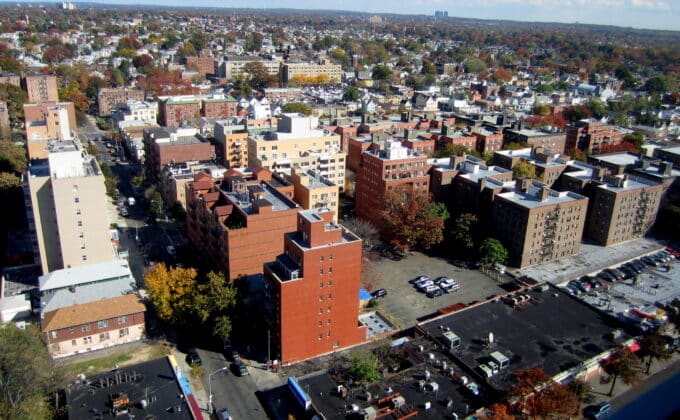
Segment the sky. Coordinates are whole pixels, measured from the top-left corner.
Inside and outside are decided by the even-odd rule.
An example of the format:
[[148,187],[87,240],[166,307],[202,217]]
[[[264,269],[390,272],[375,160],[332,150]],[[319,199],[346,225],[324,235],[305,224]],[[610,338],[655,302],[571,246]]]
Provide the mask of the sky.
[[485,19],[502,19],[531,22],[553,22],[598,24],[651,29],[680,30],[680,0],[367,0],[219,0],[195,0],[190,3],[184,0],[93,0],[97,3],[128,4],[150,4],[178,6],[186,7],[190,4],[197,6],[247,8],[278,8],[346,10],[374,13],[389,13],[434,15],[435,10],[447,11],[450,17],[459,17]]

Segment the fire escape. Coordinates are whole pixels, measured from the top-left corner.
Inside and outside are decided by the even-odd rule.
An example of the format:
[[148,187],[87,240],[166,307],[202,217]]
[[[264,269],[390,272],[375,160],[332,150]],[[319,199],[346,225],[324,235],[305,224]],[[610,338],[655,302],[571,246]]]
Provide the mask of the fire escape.
[[647,224],[646,220],[648,211],[649,203],[649,193],[643,190],[640,194],[638,200],[637,205],[635,211],[635,215],[632,222],[633,226],[633,235],[637,237],[643,236],[647,229]]
[[559,215],[560,209],[557,205],[554,210],[550,213],[546,219],[545,224],[543,235],[544,236],[541,249],[541,257],[543,261],[547,261],[553,259],[553,254],[555,243],[555,239],[557,231],[557,227],[559,220]]

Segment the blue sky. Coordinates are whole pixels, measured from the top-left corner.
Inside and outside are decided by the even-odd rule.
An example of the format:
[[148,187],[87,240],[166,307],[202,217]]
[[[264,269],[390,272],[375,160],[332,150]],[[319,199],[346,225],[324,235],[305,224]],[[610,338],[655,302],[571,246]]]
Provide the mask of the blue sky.
[[93,0],[102,3],[137,4],[164,4],[185,7],[189,4],[197,6],[267,8],[326,9],[361,11],[376,13],[420,14],[433,15],[435,10],[448,11],[450,16],[486,19],[505,19],[521,21],[528,21],[577,23],[590,23],[641,28],[680,30],[680,0],[471,0],[322,0],[223,0],[219,1],[203,0],[195,0],[189,3],[185,0],[119,0]]

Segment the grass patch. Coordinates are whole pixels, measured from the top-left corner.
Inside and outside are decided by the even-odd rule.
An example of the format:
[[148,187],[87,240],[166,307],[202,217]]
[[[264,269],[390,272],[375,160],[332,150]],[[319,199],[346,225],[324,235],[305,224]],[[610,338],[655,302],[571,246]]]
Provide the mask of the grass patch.
[[116,364],[120,365],[132,359],[133,355],[125,353],[116,355],[74,363],[75,364],[67,366],[67,369],[72,371],[77,374],[82,373],[87,375],[91,375],[114,369]]

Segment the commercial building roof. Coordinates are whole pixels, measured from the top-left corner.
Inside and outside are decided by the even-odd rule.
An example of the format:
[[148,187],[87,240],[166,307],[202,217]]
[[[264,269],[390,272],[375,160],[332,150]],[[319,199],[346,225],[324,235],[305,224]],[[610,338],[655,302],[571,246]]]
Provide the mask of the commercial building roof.
[[109,319],[117,317],[146,311],[146,308],[137,294],[130,294],[126,295],[62,308],[50,312],[44,313],[44,317],[41,324],[44,332],[61,329],[96,321]]
[[112,412],[112,399],[116,396],[125,395],[130,403],[125,405],[127,413],[123,418],[167,419],[189,420],[193,419],[187,400],[183,398],[182,389],[167,358],[162,358],[118,369],[90,377],[83,381],[78,382],[66,388],[66,396],[69,409],[69,419],[82,419],[116,417]]
[[39,290],[42,292],[49,290],[70,287],[68,286],[97,282],[119,278],[131,278],[131,273],[126,261],[122,260],[94,264],[90,264],[82,266],[57,270],[42,276],[39,279]]
[[90,283],[71,288],[66,288],[58,289],[51,293],[46,294],[41,297],[41,310],[46,313],[61,308],[77,304],[81,304],[120,296],[134,292],[136,290],[134,278],[129,277],[124,277],[104,282]]
[[516,190],[498,194],[497,197],[501,197],[509,201],[517,204],[523,207],[530,208],[536,208],[546,206],[550,206],[585,199],[586,197],[570,191],[559,192],[554,190],[549,190],[547,195],[545,198],[541,198],[541,189],[549,187],[543,185],[537,186],[534,184],[528,188],[526,192]]

